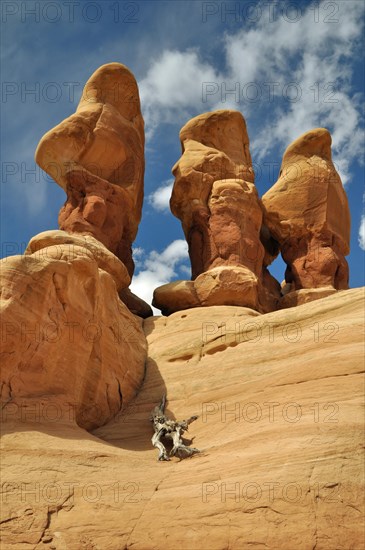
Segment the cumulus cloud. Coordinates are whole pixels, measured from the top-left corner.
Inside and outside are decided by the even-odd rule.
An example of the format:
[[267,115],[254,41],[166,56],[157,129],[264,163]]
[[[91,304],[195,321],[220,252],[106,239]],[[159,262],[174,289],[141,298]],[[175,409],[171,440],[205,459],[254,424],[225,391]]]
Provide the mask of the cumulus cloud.
[[137,269],[142,267],[143,265],[143,259],[145,255],[145,250],[141,247],[136,247],[134,248],[133,249],[133,258],[135,266]]
[[316,4],[301,8],[298,19],[291,22],[293,15],[279,16],[268,20],[269,11],[265,2],[258,4],[264,14],[256,24],[235,33],[226,33],[223,43],[224,67],[220,72],[213,63],[204,60],[200,50],[177,51],[165,50],[158,59],[153,62],[146,76],[140,83],[142,103],[145,111],[148,138],[152,136],[155,128],[160,124],[166,122],[182,123],[200,112],[221,108],[231,108],[241,110],[259,130],[252,134],[252,149],[259,162],[278,144],[285,147],[302,133],[315,127],[326,127],[332,132],[334,161],[345,183],[348,179],[350,163],[360,156],[363,146],[363,136],[359,123],[361,116],[361,96],[352,92],[352,83],[354,62],[363,31],[363,5],[359,1],[334,2],[335,13]]
[[[179,269],[187,267],[183,265],[188,258],[188,247],[185,240],[179,239],[172,242],[160,253],[154,250],[148,253],[142,262],[140,270],[133,278],[130,290],[147,302],[151,304],[153,296],[154,289],[169,282],[177,277]],[[154,314],[161,314],[158,310],[154,309]]]
[[155,210],[160,211],[169,211],[169,203],[172,191],[173,184],[174,180],[169,178],[163,185],[159,187],[152,193],[148,197],[148,201]]
[[359,230],[358,239],[359,245],[362,250],[365,250],[365,215],[362,215]]
[[[231,71],[246,82],[248,77],[261,83],[261,89],[271,83],[273,95],[272,101],[281,96],[282,100],[274,111],[270,121],[254,139],[253,146],[259,159],[267,155],[277,142],[286,145],[305,131],[317,126],[326,127],[332,132],[334,161],[344,181],[348,180],[348,170],[350,162],[359,156],[363,146],[362,132],[359,125],[361,104],[358,96],[351,93],[351,80],[352,76],[351,59],[362,32],[362,8],[359,2],[339,3],[338,23],[328,23],[322,16],[317,23],[313,21],[314,13],[312,9],[307,9],[299,23],[291,24],[280,18],[270,24],[270,31],[264,39],[267,29],[263,23],[248,33],[242,33],[227,38],[227,53]],[[238,60],[251,59],[247,76],[245,64]]]
[[142,107],[147,129],[147,137],[151,136],[156,126],[162,122],[184,123],[194,109],[201,107],[202,99],[202,82],[216,82],[219,78],[218,73],[214,67],[200,59],[198,51],[190,50],[183,52],[176,50],[165,50],[159,58],[153,62],[146,75],[139,84]]

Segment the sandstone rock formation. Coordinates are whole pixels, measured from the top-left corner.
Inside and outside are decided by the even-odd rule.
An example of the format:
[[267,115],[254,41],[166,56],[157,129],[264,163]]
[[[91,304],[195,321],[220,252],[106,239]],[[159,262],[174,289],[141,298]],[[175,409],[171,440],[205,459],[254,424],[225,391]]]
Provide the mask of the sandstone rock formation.
[[39,234],[32,238],[24,254],[32,253],[45,248],[44,254],[49,255],[50,247],[56,247],[59,245],[69,245],[61,248],[63,256],[67,249],[69,253],[73,253],[72,257],[76,257],[75,252],[80,249],[74,247],[81,247],[84,255],[92,255],[100,268],[106,271],[112,275],[118,291],[119,297],[132,313],[146,319],[153,314],[151,307],[139,297],[132,293],[128,287],[131,281],[131,278],[124,264],[112,253],[92,237],[88,235],[79,235],[62,231],[51,230]]
[[138,316],[143,318],[147,318],[153,315],[152,307],[142,299],[133,293],[129,288],[125,288],[119,292],[119,297],[132,313]]
[[[261,226],[262,212],[259,204],[256,190],[253,184],[254,176],[249,148],[249,141],[244,118],[238,111],[217,111],[203,114],[191,119],[182,129],[180,133],[183,155],[173,168],[175,182],[170,203],[172,213],[180,219],[189,247],[193,279],[212,268],[225,265],[247,266],[254,273],[260,271],[263,254],[263,249],[257,236]],[[250,247],[254,249],[252,254]]]
[[[262,198],[265,209],[264,221],[274,238],[279,242],[282,256],[287,265],[285,278],[290,287],[292,295],[285,298],[287,303],[298,304],[307,294],[306,289],[314,296],[312,289],[326,289],[319,295],[348,288],[348,267],[345,257],[349,252],[350,228],[350,216],[347,198],[339,176],[333,164],[331,156],[331,135],[325,128],[317,128],[302,135],[287,148],[284,154],[278,181]],[[305,292],[299,293],[302,288]]]
[[65,231],[59,230],[49,230],[32,237],[25,251],[25,255],[32,255],[39,251],[38,258],[55,259],[71,260],[76,259],[79,255],[89,257],[94,260],[99,268],[109,273],[112,277],[116,285],[117,290],[121,290],[127,288],[130,283],[130,276],[124,264],[102,244],[93,237],[86,235],[71,234]]
[[141,114],[138,87],[134,77],[127,67],[118,63],[110,63],[100,67],[90,78],[86,84],[76,112],[44,135],[39,144],[35,155],[36,161],[67,193],[67,200],[59,215],[60,228],[71,233],[89,234],[97,239],[123,261],[132,277],[134,267],[131,251],[131,244],[135,239],[140,219],[143,199],[144,153],[144,122]]
[[1,374],[1,401],[6,410],[16,410],[23,419],[32,419],[39,409],[48,410],[55,418],[66,415],[74,417],[78,425],[87,429],[102,425],[118,413],[134,396],[144,377],[146,346],[140,320],[130,313],[118,297],[117,289],[126,288],[131,279],[123,263],[92,236],[72,235],[62,231],[49,231],[32,238],[24,256],[13,256],[1,260],[2,369]]
[[[113,62],[98,69],[86,84],[77,112],[42,137],[36,153],[37,162],[66,190],[67,200],[59,215],[61,231],[47,231],[32,238],[24,255],[5,258],[1,263],[2,366],[0,384],[2,435],[1,547],[5,550],[88,550],[259,549],[322,550],[362,548],[363,464],[362,398],[364,290],[346,290],[349,217],[346,195],[331,160],[331,139],[326,129],[312,130],[297,140],[286,151],[279,180],[261,201],[256,192],[245,122],[240,112],[218,111],[193,118],[180,132],[183,154],[173,170],[176,178],[171,201],[172,212],[181,220],[189,248],[193,276],[191,281],[176,281],[156,289],[154,301],[170,317],[151,317],[151,308],[128,289],[134,271],[130,246],[136,235],[143,201],[144,137],[137,85],[128,68]],[[267,269],[280,248],[289,268],[281,288]],[[162,432],[174,441],[170,461],[162,441]],[[162,463],[157,461],[151,440],[159,450]],[[188,441],[185,434],[194,420]]]
[[[41,411],[23,421],[17,417],[15,408],[3,409],[2,464],[2,546],[3,550],[49,549],[158,550],[179,548],[192,550],[287,549],[305,550],[360,549],[363,544],[362,514],[364,488],[362,411],[363,331],[363,289],[354,289],[291,309],[262,314],[243,307],[215,307],[190,309],[169,316],[149,318],[143,324],[149,347],[146,377],[137,397],[124,412],[91,436],[63,417],[54,422]],[[195,413],[200,416],[188,432],[201,453],[183,461],[158,462],[151,441],[152,431],[149,414],[164,392],[168,395],[167,413],[183,419]]]
[[[278,283],[262,290],[266,280],[263,271],[263,262],[265,251],[260,239],[262,220],[262,206],[254,184],[254,176],[249,148],[249,141],[244,118],[239,111],[221,110],[200,115],[190,120],[182,129],[180,133],[183,155],[173,168],[175,179],[170,205],[173,214],[180,219],[189,248],[193,284],[165,285],[155,291],[154,304],[166,314],[192,305],[241,305],[264,311],[272,310],[280,296]],[[190,296],[185,298],[188,291]]]

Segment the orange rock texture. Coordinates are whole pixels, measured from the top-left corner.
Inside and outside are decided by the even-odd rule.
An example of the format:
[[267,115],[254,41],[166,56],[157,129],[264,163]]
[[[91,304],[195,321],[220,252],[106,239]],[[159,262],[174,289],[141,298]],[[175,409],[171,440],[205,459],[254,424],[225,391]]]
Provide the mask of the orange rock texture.
[[[280,286],[270,275],[263,265],[265,250],[260,238],[263,214],[263,209],[254,184],[254,175],[249,148],[249,140],[244,117],[237,111],[222,110],[202,114],[190,120],[181,130],[180,137],[183,155],[173,168],[175,180],[170,203],[173,214],[180,219],[189,248],[193,285],[185,284],[183,294],[180,287],[164,285],[155,291],[154,304],[166,314],[188,307],[192,303],[203,306],[218,305],[241,305],[264,311],[274,310],[280,296]],[[191,292],[186,302],[186,295],[189,288]]]
[[[173,169],[175,182],[170,203],[172,212],[180,218],[188,244],[192,268],[192,280],[170,283],[156,289],[154,295],[154,305],[166,315],[188,307],[219,305],[238,305],[250,307],[261,313],[302,304],[348,288],[348,265],[345,257],[349,252],[350,230],[350,215],[346,193],[331,158],[331,136],[327,129],[318,128],[305,133],[290,145],[285,152],[278,181],[260,200],[255,187],[246,126],[242,115],[235,111],[214,111],[191,119],[180,132],[183,154]],[[285,294],[267,268],[280,251],[287,265]]]
[[[32,238],[24,255],[5,258],[1,263],[2,365],[0,383],[2,433],[1,548],[5,550],[247,550],[359,550],[363,548],[364,491],[362,408],[364,389],[363,333],[364,289],[347,290],[350,217],[345,192],[331,160],[331,137],[326,129],[316,129],[301,136],[285,152],[279,180],[260,200],[256,191],[244,117],[236,111],[218,111],[197,116],[181,129],[182,156],[174,167],[175,180],[170,209],[180,219],[189,247],[193,276],[191,281],[174,281],[155,290],[154,303],[170,316],[151,316],[151,308],[129,290],[134,268],[131,251],[141,214],[143,195],[144,133],[136,80],[126,67],[115,62],[99,68],[88,81],[76,112],[41,138],[36,154],[37,162],[66,190],[67,200],[59,215],[61,231],[47,231]],[[194,447],[193,457],[160,462],[152,441],[151,411],[167,393],[167,419],[195,421],[179,425],[184,434],[178,448]],[[287,264],[286,281],[280,286],[266,268],[280,251]],[[160,426],[172,426],[159,413],[155,412],[155,431],[162,438]]]
[[331,135],[325,128],[316,128],[302,135],[287,148],[284,154],[278,181],[262,198],[265,209],[265,222],[275,239],[279,242],[283,259],[287,263],[286,282],[291,284],[291,291],[328,287],[339,290],[348,288],[348,266],[345,256],[349,253],[350,231],[350,215],[347,198],[340,178],[333,164],[331,156]]
[[97,239],[122,260],[132,276],[134,267],[131,251],[131,244],[135,238],[140,220],[143,200],[144,150],[144,122],[141,114],[138,88],[135,78],[128,68],[119,63],[110,63],[99,67],[86,83],[76,112],[44,135],[39,144],[35,154],[36,162],[67,192],[67,200],[59,215],[60,229],[73,233],[89,234]]
[[61,231],[49,231],[32,238],[25,255],[8,257],[1,261],[1,310],[2,332],[1,400],[3,405],[8,403],[22,411],[27,418],[38,406],[70,413],[81,427],[89,429],[104,424],[132,399],[143,380],[145,368],[146,346],[140,320],[129,311],[118,296],[117,288],[128,286],[130,278],[124,264],[94,238],[68,234]]
[[[262,315],[248,308],[225,306],[192,309],[176,313],[167,318],[153,317],[143,321],[149,349],[146,376],[138,396],[124,412],[90,435],[61,415],[55,421],[55,411],[39,406],[22,418],[17,407],[9,403],[3,410],[2,463],[2,546],[3,550],[44,549],[169,550],[177,549],[214,550],[255,548],[297,550],[361,549],[363,545],[362,517],[364,488],[362,410],[363,390],[363,289],[354,289],[293,308]],[[193,444],[202,451],[192,458],[161,463],[151,443],[152,429],[148,416],[165,391],[168,397],[167,413],[179,419],[198,413],[199,418],[189,429]]]

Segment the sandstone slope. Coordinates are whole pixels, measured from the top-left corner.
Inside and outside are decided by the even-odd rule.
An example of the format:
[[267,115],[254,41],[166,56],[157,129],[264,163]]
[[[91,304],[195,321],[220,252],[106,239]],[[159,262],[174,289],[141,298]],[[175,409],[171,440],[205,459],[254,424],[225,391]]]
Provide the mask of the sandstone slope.
[[4,411],[18,409],[20,415],[31,415],[39,406],[53,414],[73,414],[80,426],[87,429],[98,427],[113,418],[135,395],[143,380],[147,346],[139,318],[133,315],[119,298],[117,290],[128,286],[130,278],[124,264],[97,240],[90,236],[72,235],[62,231],[47,231],[32,238],[24,255],[5,258],[0,263],[1,276],[0,307],[2,329],[0,395]]
[[[361,451],[362,436],[363,358],[363,289],[354,289],[290,309],[262,315],[250,309],[231,306],[217,306],[180,311],[167,318],[155,317],[143,321],[149,347],[146,378],[139,394],[126,411],[90,435],[64,416],[52,421],[46,411],[35,409],[33,421],[22,422],[17,411],[8,406],[3,411],[2,511],[3,549],[161,550],[186,549],[220,550],[237,549],[359,550],[363,547],[362,512],[363,469]],[[196,413],[201,416],[189,429],[202,453],[184,461],[157,462],[157,451],[149,444],[152,432],[147,416],[165,391],[168,396],[168,412],[180,419]]]

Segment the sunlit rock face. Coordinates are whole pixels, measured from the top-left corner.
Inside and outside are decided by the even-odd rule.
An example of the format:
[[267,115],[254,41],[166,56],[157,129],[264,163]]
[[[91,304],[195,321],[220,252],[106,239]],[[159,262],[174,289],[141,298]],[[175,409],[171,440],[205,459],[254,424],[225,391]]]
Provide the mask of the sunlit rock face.
[[[138,395],[124,412],[90,434],[61,417],[54,422],[54,408],[31,409],[26,421],[17,418],[17,409],[9,403],[3,410],[2,440],[2,546],[7,550],[26,548],[94,548],[117,550],[130,547],[140,550],[180,549],[239,550],[248,548],[297,550],[322,549],[360,549],[363,545],[363,527],[360,520],[364,512],[363,423],[363,331],[364,289],[352,289],[311,303],[262,315],[248,308],[229,306],[217,306],[189,309],[164,317],[151,317],[143,322],[148,345],[146,374]],[[199,415],[185,436],[202,452],[184,460],[172,457],[170,462],[159,462],[151,441],[153,430],[149,417],[153,407],[159,403],[163,394],[167,394],[167,413],[178,419]]]
[[32,238],[24,255],[8,257],[1,261],[1,293],[2,347],[1,398],[2,404],[18,411],[22,418],[31,420],[39,408],[52,411],[56,416],[73,418],[79,426],[88,429],[102,425],[118,413],[135,395],[143,380],[145,369],[146,343],[139,318],[133,315],[118,297],[118,289],[128,286],[130,278],[124,264],[92,236],[71,235],[62,231],[49,231]]
[[[59,215],[61,230],[44,232],[32,238],[23,255],[6,258],[1,262],[1,368],[0,389],[2,432],[1,487],[1,548],[12,550],[48,548],[52,550],[269,549],[323,550],[363,548],[364,473],[363,466],[363,289],[346,290],[349,217],[346,196],[332,163],[329,133],[322,128],[306,133],[286,150],[279,180],[261,201],[256,192],[245,121],[238,111],[220,111],[203,114],[189,121],[181,131],[182,155],[174,168],[175,183],[171,200],[172,211],[181,221],[189,247],[193,276],[191,281],[174,281],[155,290],[155,303],[168,316],[151,316],[150,307],[128,290],[134,267],[130,251],[140,217],[143,192],[143,126],[135,78],[125,66],[114,63],[100,67],[88,81],[76,113],[45,135],[37,148],[37,161],[67,191],[67,201]],[[166,446],[163,463],[158,461],[151,439],[154,431],[162,442],[158,404],[165,401],[167,395],[166,419],[162,421],[163,430],[177,429],[175,419],[194,419],[188,441],[178,440],[180,453],[194,442],[194,456],[180,461]],[[288,268],[282,288],[267,269],[281,249]],[[179,426],[186,433],[189,421]]]
[[102,66],[90,77],[85,86],[76,112],[44,135],[39,144],[35,155],[36,161],[66,192],[67,200],[59,215],[60,228],[71,233],[90,234],[101,242],[112,252],[124,262],[131,276],[134,268],[131,252],[131,244],[135,238],[140,220],[143,200],[144,154],[144,121],[141,113],[138,88],[135,78],[128,68],[119,63],[111,63]]
[[279,243],[283,258],[287,265],[285,279],[290,285],[291,292],[303,289],[325,289],[340,290],[348,288],[348,266],[345,256],[349,253],[350,231],[350,215],[347,197],[340,178],[333,164],[331,156],[331,135],[325,128],[316,128],[302,135],[287,148],[284,154],[278,181],[262,198],[265,209],[264,220],[271,233]]
[[[180,133],[182,156],[173,168],[175,179],[170,203],[173,214],[180,219],[188,244],[192,270],[193,285],[185,285],[183,296],[180,287],[166,285],[155,291],[154,304],[167,313],[192,303],[204,306],[229,304],[246,306],[261,310],[271,310],[280,296],[278,283],[268,287],[263,264],[265,249],[260,239],[263,211],[255,186],[246,124],[242,114],[237,111],[222,110],[202,114],[190,120],[182,129]],[[188,287],[192,295],[185,301]]]

